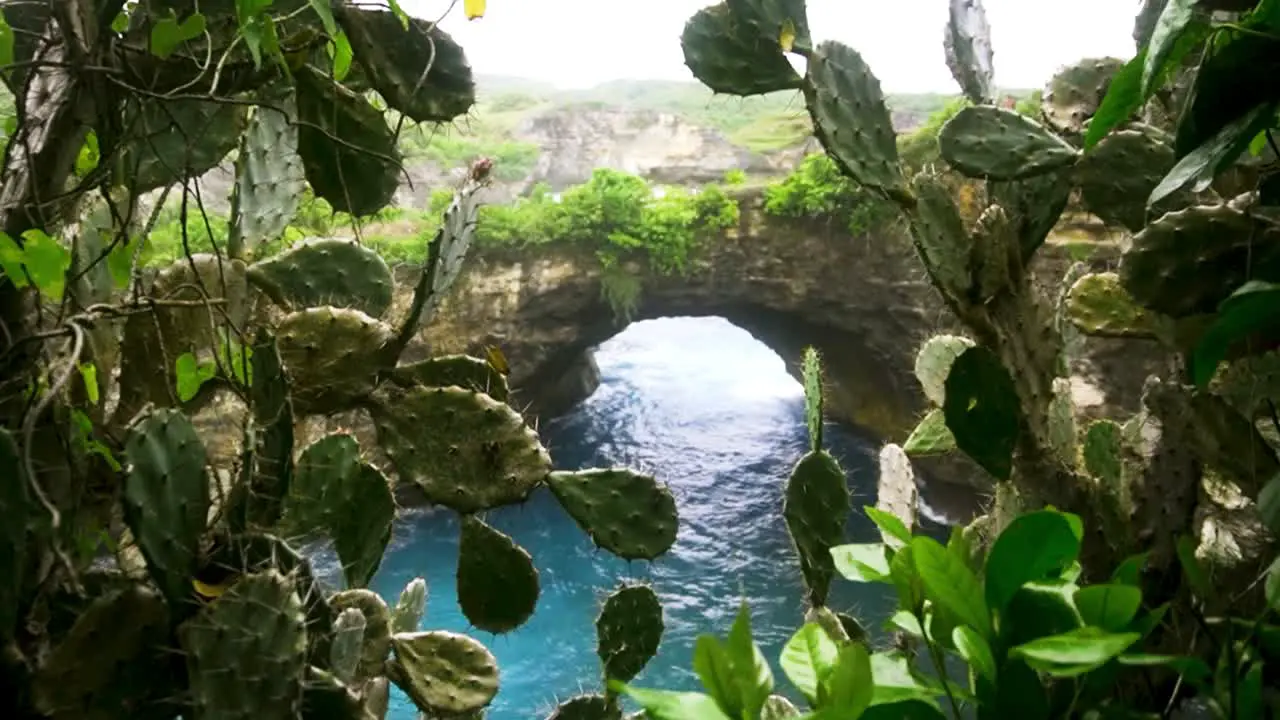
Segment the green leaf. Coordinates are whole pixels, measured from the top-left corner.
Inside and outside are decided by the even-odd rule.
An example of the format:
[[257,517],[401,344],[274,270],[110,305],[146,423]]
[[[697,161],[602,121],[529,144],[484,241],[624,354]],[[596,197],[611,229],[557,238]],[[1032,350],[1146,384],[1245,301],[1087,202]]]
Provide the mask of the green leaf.
[[24,250],[7,234],[0,231],[0,268],[16,288],[20,289],[28,286],[28,280],[23,268],[24,260]]
[[1119,655],[1116,659],[1119,664],[1137,667],[1168,667],[1172,669],[1194,686],[1199,687],[1211,678],[1212,672],[1204,661],[1195,657],[1135,653]]
[[1277,105],[1270,103],[1256,107],[1227,124],[1210,139],[1182,158],[1151,193],[1147,202],[1149,207],[1190,184],[1195,192],[1203,191],[1219,171],[1234,161],[1247,148],[1248,141],[1271,124]]
[[727,651],[718,638],[708,634],[698,636],[695,642],[693,666],[704,687],[717,704],[727,712],[736,717],[741,714],[741,705],[734,682],[732,665]]
[[194,355],[190,352],[181,354],[175,361],[175,388],[178,398],[182,402],[187,402],[196,396],[204,383],[213,377],[216,372],[216,368],[210,364],[198,364]]
[[339,30],[333,37],[331,49],[333,60],[333,77],[338,82],[342,82],[349,73],[353,58],[353,50],[345,33]]
[[1113,573],[1111,578],[1113,582],[1136,586],[1140,586],[1141,574],[1147,564],[1149,553],[1144,552],[1129,557],[1122,561]]
[[97,368],[93,362],[79,364],[78,367],[85,389],[87,399],[91,405],[97,405],[99,401],[99,395],[100,389],[97,376]]
[[836,570],[846,579],[856,582],[887,582],[890,577],[890,567],[886,545],[879,543],[869,544],[847,544],[834,547],[830,550]]
[[908,545],[895,552],[890,562],[890,578],[897,591],[900,607],[913,613],[919,613],[924,603],[924,589],[918,572],[916,568],[912,546]]
[[78,177],[84,177],[97,168],[100,158],[98,139],[96,133],[90,130],[87,134],[83,145],[80,150],[76,160],[75,173]]
[[1022,658],[1033,668],[1057,677],[1071,677],[1086,673],[1099,667],[1121,654],[1140,638],[1139,633],[1108,633],[1093,627],[1084,627],[1066,633],[1037,639],[1012,648],[1010,652],[1011,656]]
[[1086,624],[1111,632],[1119,632],[1125,629],[1135,617],[1142,605],[1142,592],[1138,587],[1122,584],[1101,584],[1081,588],[1075,592],[1073,599],[1077,609]]
[[129,29],[130,18],[127,12],[122,11],[116,15],[112,22],[111,27],[112,31],[118,34],[124,34]]
[[886,545],[895,549],[905,546],[913,540],[912,535],[902,519],[891,513],[872,506],[864,506],[864,512],[879,528]]
[[907,610],[897,610],[886,622],[887,627],[894,628],[907,633],[915,637],[924,638],[924,633],[918,618],[911,612]]
[[3,11],[0,11],[0,68],[7,67],[14,63],[15,34],[4,16]]
[[183,43],[202,36],[206,29],[206,21],[204,15],[198,12],[193,13],[180,23],[175,14],[170,9],[170,16],[160,19],[152,28],[150,39],[150,49],[152,54],[162,59],[166,59]]
[[839,658],[839,648],[822,627],[815,623],[807,623],[791,637],[784,647],[780,656],[780,664],[784,673],[791,682],[806,698],[812,706],[817,702],[820,679],[830,672]]
[[903,446],[903,450],[909,455],[922,456],[945,453],[956,448],[956,440],[947,426],[944,410],[934,408],[920,422],[912,432]]
[[1266,526],[1275,534],[1280,534],[1280,474],[1268,481],[1259,493],[1257,500],[1258,511]]
[[408,30],[410,23],[410,18],[401,7],[398,0],[388,0],[388,5],[392,12],[400,21],[405,29]]
[[114,284],[117,289],[121,289],[127,286],[131,278],[133,266],[133,247],[122,240],[117,240],[112,246],[107,258],[107,265]]
[[920,699],[909,699],[885,704],[878,704],[868,708],[861,716],[859,720],[946,720],[947,716],[937,706]]
[[955,438],[957,446],[997,479],[1008,480],[1012,470],[1012,458],[1020,430],[1021,409],[1015,386],[1007,371],[993,352],[982,346],[974,346],[963,351],[952,364],[945,383],[944,411],[947,425]]
[[766,659],[753,640],[747,603],[743,599],[736,619],[729,633],[727,645],[728,655],[733,671],[733,679],[737,689],[743,711],[748,717],[757,717],[766,700],[772,691],[774,683],[771,670]]
[[636,688],[614,681],[610,686],[616,691],[624,692],[641,705],[649,716],[655,720],[731,720],[717,705],[713,698],[702,693],[686,692],[677,692]]
[[961,656],[977,674],[994,685],[997,680],[997,666],[992,652],[988,643],[972,628],[966,625],[959,625],[952,631],[952,641],[956,649]]
[[837,662],[830,672],[822,678],[819,690],[819,706],[833,718],[858,718],[871,702],[875,690],[870,659],[866,648],[860,643],[849,643],[839,648]]
[[1265,589],[1265,596],[1269,605],[1274,612],[1280,613],[1280,557],[1277,557],[1268,569],[1266,574]]
[[900,651],[874,653],[870,659],[872,674],[875,684],[872,701],[874,707],[914,699],[936,705],[935,696],[941,693],[941,688],[931,687],[920,679],[913,670],[911,662]]
[[928,537],[917,537],[912,542],[911,549],[916,570],[925,589],[926,597],[935,604],[949,612],[960,622],[969,625],[985,638],[992,635],[991,621],[981,584],[972,571],[938,542]]
[[1181,536],[1176,543],[1176,553],[1185,575],[1195,595],[1201,599],[1205,599],[1213,596],[1213,589],[1207,574],[1195,555],[1196,541],[1191,536]]
[[1147,46],[1147,54],[1143,67],[1141,92],[1144,97],[1149,97],[1157,88],[1165,69],[1166,64],[1180,61],[1180,58],[1172,57],[1178,41],[1195,16],[1195,0],[1168,0],[1153,30],[1151,38]]
[[997,538],[988,555],[985,570],[985,599],[993,612],[1002,613],[1014,595],[1024,584],[1049,578],[1068,567],[1079,555],[1081,544],[1081,533],[1077,530],[1079,519],[1054,510],[1041,510],[1016,517]]
[[1088,151],[1104,138],[1114,129],[1129,119],[1142,105],[1145,99],[1142,93],[1142,77],[1146,59],[1145,49],[1127,63],[1113,76],[1107,92],[1094,115],[1089,121],[1084,140],[1084,149]]
[[42,295],[47,299],[55,302],[61,300],[65,289],[66,273],[71,263],[71,251],[39,229],[30,229],[23,233],[23,263],[30,278]]
[[309,0],[311,6],[319,17],[326,32],[331,37],[335,37],[339,32],[334,17],[331,6],[331,0]]
[[1239,341],[1255,333],[1280,325],[1280,285],[1256,280],[1247,282],[1221,303],[1213,323],[1201,338],[1190,361],[1192,378],[1196,386],[1203,389],[1212,379],[1219,365],[1225,358],[1230,348]]

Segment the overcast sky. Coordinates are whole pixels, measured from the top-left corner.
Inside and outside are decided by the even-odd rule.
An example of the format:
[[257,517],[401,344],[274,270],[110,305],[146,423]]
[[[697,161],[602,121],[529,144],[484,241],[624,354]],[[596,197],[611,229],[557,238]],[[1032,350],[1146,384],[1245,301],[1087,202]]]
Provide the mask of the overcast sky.
[[[615,79],[693,79],[684,64],[678,38],[688,17],[712,0],[489,0],[486,17],[469,23],[463,16],[461,0],[442,26],[464,45],[472,66],[478,73],[512,75],[550,82],[565,88],[580,88]],[[1085,57],[1115,56],[1127,59],[1135,53],[1131,33],[1138,0],[985,0],[992,31],[997,85],[1004,87],[1041,87],[1058,67]],[[945,65],[941,39],[947,15],[947,0],[808,0],[809,18],[815,40],[838,39],[860,50],[888,92],[953,92],[957,89]],[[400,0],[402,8],[414,15],[435,20],[449,5],[449,0]]]

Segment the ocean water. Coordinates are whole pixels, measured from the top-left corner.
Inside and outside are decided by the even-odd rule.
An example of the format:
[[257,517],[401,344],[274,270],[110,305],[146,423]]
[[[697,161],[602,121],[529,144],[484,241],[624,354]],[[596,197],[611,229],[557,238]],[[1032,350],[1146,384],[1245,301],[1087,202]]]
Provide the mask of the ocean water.
[[[602,383],[597,392],[572,413],[541,429],[559,469],[628,465],[653,474],[673,489],[681,517],[676,546],[658,561],[628,563],[596,549],[547,491],[539,491],[526,505],[490,511],[485,519],[528,549],[540,571],[541,594],[535,615],[519,630],[497,637],[471,629],[457,606],[454,585],[459,523],[451,512],[429,509],[409,511],[397,524],[389,551],[371,587],[391,603],[413,577],[425,577],[430,592],[422,628],[472,632],[499,660],[502,687],[488,713],[489,720],[522,720],[546,717],[560,700],[602,688],[593,623],[605,596],[624,579],[650,582],[664,604],[665,634],[657,656],[634,682],[637,686],[682,690],[701,689],[691,667],[694,639],[703,632],[725,636],[743,598],[747,598],[757,641],[772,664],[779,687],[787,685],[776,662],[782,646],[802,621],[802,586],[797,562],[781,514],[784,485],[791,468],[807,449],[801,386],[787,374],[782,359],[739,328],[719,318],[675,318],[635,323],[597,350]],[[874,502],[877,447],[840,426],[826,427],[827,447],[845,467],[855,509],[846,526],[849,542],[876,542],[879,534],[859,509]],[[856,584],[836,579],[829,606],[855,614],[879,638],[893,605],[888,586]],[[395,689],[389,720],[415,720],[413,706]],[[321,576],[338,577],[332,554],[320,548],[315,557]],[[942,532],[939,525],[926,521],[930,535]]]

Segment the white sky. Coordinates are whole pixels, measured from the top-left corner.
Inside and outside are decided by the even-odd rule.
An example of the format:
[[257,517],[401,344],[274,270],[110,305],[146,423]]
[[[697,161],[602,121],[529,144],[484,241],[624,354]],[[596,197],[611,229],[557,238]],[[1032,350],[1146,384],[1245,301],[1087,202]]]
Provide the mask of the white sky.
[[[678,38],[688,17],[714,0],[489,0],[485,18],[467,22],[460,1],[442,26],[462,43],[477,73],[509,75],[545,81],[566,88],[581,88],[616,79],[692,80],[684,64]],[[1139,0],[984,0],[993,34],[997,86],[1027,88],[1042,87],[1057,68],[1085,57],[1113,56],[1128,59],[1135,53],[1131,32]],[[838,39],[860,50],[888,92],[954,92],[958,90],[945,65],[941,39],[947,16],[947,0],[808,0],[809,18],[815,40]],[[435,20],[449,5],[451,0],[399,0],[409,14]]]

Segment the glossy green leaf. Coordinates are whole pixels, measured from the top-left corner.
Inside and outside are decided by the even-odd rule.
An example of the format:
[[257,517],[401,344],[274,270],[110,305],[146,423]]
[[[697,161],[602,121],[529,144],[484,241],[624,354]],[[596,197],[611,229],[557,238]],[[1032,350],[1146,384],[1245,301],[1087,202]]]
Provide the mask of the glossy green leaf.
[[115,241],[110,249],[106,262],[115,287],[121,289],[127,286],[131,278],[133,267],[134,251],[135,247],[122,241]]
[[1211,678],[1212,672],[1206,663],[1201,659],[1193,657],[1137,653],[1121,654],[1116,659],[1119,664],[1134,667],[1168,667],[1172,669],[1194,686],[1199,687]]
[[1280,324],[1280,285],[1255,280],[1247,282],[1221,303],[1213,323],[1200,339],[1190,360],[1193,383],[1201,388],[1206,387],[1212,379],[1231,347],[1237,342],[1257,332],[1273,328]]
[[1121,654],[1140,638],[1139,633],[1109,633],[1093,627],[1085,627],[1065,633],[1037,639],[1012,648],[1010,652],[1011,656],[1022,658],[1033,668],[1057,677],[1071,677],[1086,673],[1097,668]]
[[180,23],[171,9],[169,17],[162,18],[153,25],[150,37],[150,52],[161,59],[167,58],[183,43],[197,38],[204,34],[206,27],[206,21],[204,15],[198,12],[193,13]]
[[815,623],[807,623],[791,637],[784,647],[780,656],[780,664],[784,673],[793,685],[804,695],[811,705],[817,702],[820,679],[829,673],[839,659],[839,648],[822,627]]
[[1202,599],[1212,597],[1213,591],[1208,575],[1195,554],[1196,542],[1191,536],[1181,536],[1176,543],[1176,553],[1186,578],[1196,596]]
[[994,613],[1002,612],[1019,588],[1028,582],[1047,579],[1066,568],[1078,558],[1081,546],[1081,535],[1078,529],[1078,518],[1054,510],[1043,510],[1021,515],[1013,520],[997,538],[987,557],[985,573],[985,599]]
[[1280,535],[1280,475],[1270,479],[1259,493],[1257,500],[1258,511],[1265,525],[1275,534]]
[[24,259],[24,250],[7,234],[0,231],[0,269],[18,289],[28,286],[28,279],[23,269]]
[[38,228],[23,232],[23,264],[31,281],[46,299],[55,302],[61,300],[65,289],[66,273],[71,264],[70,250]]
[[2,11],[0,11],[0,67],[6,67],[13,64],[14,60],[15,36],[12,28],[5,18]]
[[1280,557],[1277,557],[1267,571],[1265,583],[1265,596],[1269,605],[1274,612],[1280,613]]
[[208,363],[200,364],[191,352],[181,354],[175,361],[175,388],[178,398],[182,402],[187,402],[195,397],[204,383],[216,375],[216,367]]
[[916,568],[912,546],[908,545],[895,552],[890,562],[890,579],[896,588],[899,599],[900,607],[917,614],[921,609],[925,600],[924,588],[919,574]]
[[713,698],[702,693],[665,691],[630,687],[624,684],[614,682],[613,686],[616,691],[623,692],[632,698],[655,720],[732,720],[717,705]]
[[408,30],[410,24],[410,20],[408,15],[401,7],[398,0],[387,0],[390,9],[400,21],[405,29]]
[[1077,609],[1086,624],[1111,632],[1118,632],[1127,628],[1142,606],[1142,592],[1137,586],[1121,584],[1100,584],[1081,588],[1075,592],[1074,601]]
[[1144,50],[1123,66],[1113,77],[1107,92],[1094,115],[1090,120],[1085,134],[1084,147],[1086,151],[1091,149],[1114,129],[1124,123],[1142,106],[1144,99],[1142,92],[1142,75],[1146,60],[1146,51]]
[[946,720],[947,716],[937,706],[919,699],[909,699],[891,703],[878,704],[868,708],[861,716],[859,720]]
[[334,17],[331,5],[331,0],[309,0],[311,6],[315,12],[320,18],[323,26],[330,37],[334,37],[339,33]]
[[748,607],[745,600],[740,605],[739,612],[728,636],[727,649],[729,658],[733,671],[733,678],[743,710],[750,717],[757,717],[761,708],[772,691],[774,682],[771,670],[766,659],[753,640]]
[[733,677],[733,669],[727,650],[717,637],[707,634],[698,636],[695,642],[693,666],[703,686],[718,705],[735,717],[741,714],[741,705]]
[[336,81],[341,82],[346,78],[350,71],[353,59],[353,50],[345,33],[340,30],[333,37],[332,51],[333,61],[333,76]]
[[973,629],[965,625],[955,627],[952,633],[952,642],[960,655],[978,675],[984,678],[993,684],[997,682],[997,668],[994,656],[987,641]]
[[963,351],[952,364],[945,383],[944,411],[947,425],[954,437],[957,446],[997,479],[1008,480],[1012,470],[1012,459],[1020,430],[1021,407],[1012,378],[994,353],[983,346],[974,346]]
[[914,670],[911,662],[899,651],[876,652],[870,656],[870,664],[875,685],[872,698],[873,706],[901,702],[914,699],[936,705],[935,697],[941,693],[941,689],[924,682]]
[[856,582],[885,582],[889,580],[890,566],[886,546],[880,543],[848,544],[834,547],[830,550],[837,571],[846,579]]
[[819,689],[819,702],[822,709],[834,718],[858,718],[871,702],[875,688],[869,654],[861,643],[849,643],[839,648],[837,661],[831,671],[822,678]]
[[1164,73],[1165,66],[1171,62],[1179,62],[1181,58],[1173,56],[1178,41],[1195,16],[1195,0],[1168,0],[1155,26],[1148,45],[1142,75],[1141,92],[1144,97],[1149,97],[1157,87]]
[[902,519],[891,513],[872,506],[864,506],[864,512],[877,526],[881,533],[886,545],[896,549],[912,542],[912,534]]
[[1147,564],[1149,553],[1144,552],[1129,557],[1120,563],[1112,574],[1111,578],[1113,582],[1136,586],[1140,586],[1141,575]]
[[984,637],[991,637],[992,631],[990,618],[981,583],[968,566],[961,562],[937,541],[927,537],[918,537],[913,540],[911,548],[916,570],[925,589],[926,597],[936,605],[951,613],[959,622],[969,625]]
[[1256,107],[1226,125],[1210,139],[1182,158],[1152,192],[1147,201],[1148,206],[1154,205],[1170,195],[1190,185],[1195,192],[1203,191],[1219,171],[1236,160],[1246,148],[1250,140],[1270,124],[1275,112],[1275,104],[1265,104]]

